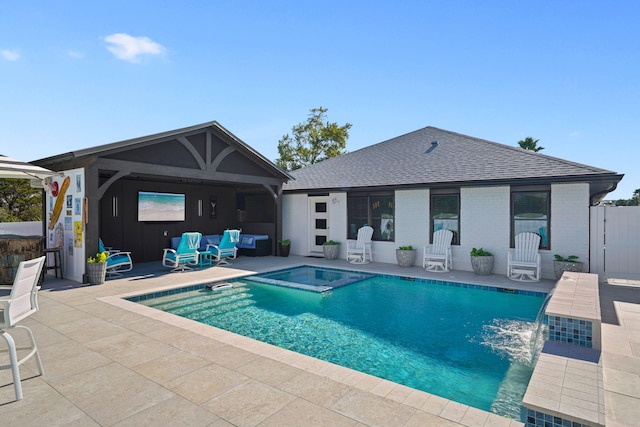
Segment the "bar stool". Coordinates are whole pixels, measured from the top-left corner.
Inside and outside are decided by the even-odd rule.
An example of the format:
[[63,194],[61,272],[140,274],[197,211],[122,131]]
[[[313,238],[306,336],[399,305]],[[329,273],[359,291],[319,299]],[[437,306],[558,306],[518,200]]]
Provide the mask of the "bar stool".
[[[60,279],[64,279],[63,275],[62,260],[62,248],[58,247],[54,248],[46,248],[44,251],[45,256],[47,256],[47,260],[45,268],[47,270],[54,269],[56,279],[58,276],[58,270],[60,270]],[[53,260],[54,264],[49,266],[49,254],[53,254]]]

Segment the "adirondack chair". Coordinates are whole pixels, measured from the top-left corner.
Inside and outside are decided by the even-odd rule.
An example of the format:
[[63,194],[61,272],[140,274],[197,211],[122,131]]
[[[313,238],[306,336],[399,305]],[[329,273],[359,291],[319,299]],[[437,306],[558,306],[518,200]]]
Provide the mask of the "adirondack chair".
[[372,262],[372,258],[371,243],[374,230],[369,226],[363,226],[358,230],[357,239],[355,242],[349,242],[347,249],[347,260],[349,263],[362,264]]
[[220,242],[219,245],[213,245],[207,244],[206,249],[205,256],[210,256],[213,261],[217,262],[217,265],[231,265],[227,260],[236,258],[238,249],[235,245],[239,242],[240,230],[225,230]]
[[163,254],[163,266],[172,268],[172,271],[179,271],[190,270],[193,266],[197,266],[199,262],[199,253],[198,249],[202,235],[198,232],[186,232],[188,233],[183,233],[177,249],[165,248]]
[[452,263],[451,244],[453,237],[453,232],[450,230],[443,229],[433,232],[433,244],[424,247],[423,268],[428,271],[435,272],[449,272],[452,268]]
[[539,253],[540,242],[541,238],[539,234],[531,232],[524,232],[515,235],[515,249],[508,252],[507,275],[509,279],[520,281],[536,282],[540,280],[541,262],[541,257]]

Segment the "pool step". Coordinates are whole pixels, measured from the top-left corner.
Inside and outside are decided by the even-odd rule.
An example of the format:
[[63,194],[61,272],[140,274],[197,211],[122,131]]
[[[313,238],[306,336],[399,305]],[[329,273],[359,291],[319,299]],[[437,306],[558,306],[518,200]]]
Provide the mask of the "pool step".
[[187,317],[191,314],[189,313],[215,310],[216,312],[220,311],[224,311],[223,307],[230,304],[233,304],[237,301],[246,300],[250,299],[251,295],[247,293],[243,293],[239,294],[235,294],[226,296],[222,298],[215,298],[203,300],[197,303],[188,305],[182,305],[178,307],[175,307],[170,310],[164,310],[178,315]]
[[232,311],[245,306],[253,304],[252,295],[247,288],[235,288],[213,293],[209,292],[196,298],[190,298],[187,302],[179,304],[173,304],[169,306],[164,305],[159,305],[155,307],[181,316],[197,320],[194,316],[201,318],[203,313],[208,315],[213,311],[216,313],[222,313]]
[[149,306],[160,310],[167,311],[191,306],[195,304],[206,303],[210,301],[214,301],[224,297],[250,292],[247,287],[242,286],[213,292],[207,290],[199,291],[196,295],[186,296],[186,294],[176,294],[154,300],[152,304],[148,304]]
[[211,317],[212,310],[215,310],[216,315],[232,312],[256,304],[256,302],[252,300],[248,299],[244,299],[238,300],[223,305],[219,305],[214,308],[204,308],[200,310],[195,310],[191,311],[187,314],[182,314],[180,315],[193,320],[199,321],[203,323],[209,323],[205,321]]

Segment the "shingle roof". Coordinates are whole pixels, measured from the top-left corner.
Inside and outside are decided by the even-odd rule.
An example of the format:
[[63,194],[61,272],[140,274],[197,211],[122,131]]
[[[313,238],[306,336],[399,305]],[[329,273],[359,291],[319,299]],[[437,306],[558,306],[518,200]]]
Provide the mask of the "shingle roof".
[[[291,172],[295,180],[287,182],[283,189],[287,191],[323,189],[346,189],[362,187],[391,187],[425,185],[457,185],[526,180],[541,181],[555,179],[581,181],[607,177],[616,183],[623,177],[614,172],[521,149],[432,127],[422,129],[334,158]],[[431,144],[437,140],[437,147]]]

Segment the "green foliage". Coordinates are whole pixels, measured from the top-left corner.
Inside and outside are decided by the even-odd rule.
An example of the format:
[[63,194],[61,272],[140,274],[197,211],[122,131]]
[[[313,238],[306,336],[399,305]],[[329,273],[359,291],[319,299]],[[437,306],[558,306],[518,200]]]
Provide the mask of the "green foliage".
[[482,248],[477,248],[473,247],[470,253],[471,256],[492,256],[492,254],[490,252],[486,251]]
[[539,139],[534,140],[532,137],[527,137],[523,140],[518,141],[519,146],[524,149],[527,150],[536,152],[540,151],[544,149],[544,147],[538,146],[536,145],[539,141]]
[[640,189],[636,189],[633,194],[631,198],[632,199],[620,199],[615,202],[616,207],[617,206],[639,206],[640,204]]
[[38,221],[42,220],[42,190],[31,187],[28,179],[0,179],[0,222],[9,222]]
[[577,261],[579,257],[574,255],[573,255],[566,257],[566,258],[558,254],[555,254],[554,256],[555,260],[565,262],[575,262]]
[[300,123],[292,127],[292,136],[286,134],[278,142],[279,157],[276,161],[277,166],[287,171],[291,171],[334,157],[344,154],[346,150],[346,142],[349,136],[348,131],[352,125],[348,123],[342,126],[326,121],[326,107],[312,108],[306,123]]
[[288,246],[292,243],[291,242],[289,239],[285,239],[277,242],[282,246]]
[[109,255],[109,252],[105,251],[103,252],[99,252],[94,256],[96,257],[91,257],[91,256],[87,258],[87,263],[91,264],[94,263],[102,263],[106,262]]
[[414,250],[414,248],[410,245],[406,246],[401,246],[397,249],[404,250]]
[[325,242],[324,241],[323,245],[340,245],[341,243],[337,241],[330,240]]

